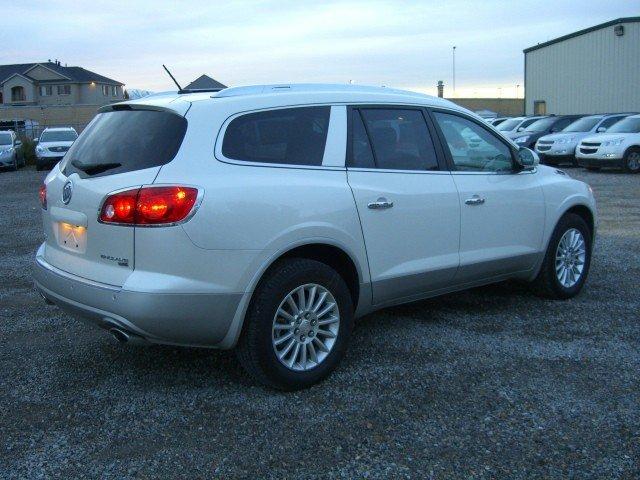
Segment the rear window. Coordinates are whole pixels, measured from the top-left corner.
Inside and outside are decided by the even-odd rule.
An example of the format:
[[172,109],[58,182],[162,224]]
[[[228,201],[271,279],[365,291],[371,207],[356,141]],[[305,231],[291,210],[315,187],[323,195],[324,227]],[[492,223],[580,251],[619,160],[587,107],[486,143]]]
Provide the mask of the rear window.
[[64,172],[67,176],[77,172],[81,177],[110,175],[164,165],[172,160],[178,152],[187,128],[186,118],[170,112],[147,110],[124,110],[100,113],[82,133],[66,154]]
[[302,165],[318,166],[322,164],[330,116],[330,106],[322,107],[305,107],[281,109],[247,114],[236,118],[229,123],[225,133],[222,148],[222,154],[229,159],[242,161],[275,164]]

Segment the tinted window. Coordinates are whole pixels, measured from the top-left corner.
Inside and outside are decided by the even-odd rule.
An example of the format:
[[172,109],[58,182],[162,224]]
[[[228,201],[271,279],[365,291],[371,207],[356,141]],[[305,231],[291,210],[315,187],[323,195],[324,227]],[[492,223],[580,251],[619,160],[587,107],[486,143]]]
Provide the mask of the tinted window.
[[64,171],[67,176],[76,171],[82,176],[99,176],[125,172],[163,165],[171,161],[178,152],[187,128],[187,122],[183,117],[173,113],[147,110],[129,110],[100,113],[81,134],[66,154]]
[[526,129],[527,131],[534,132],[543,132],[547,130],[558,120],[554,117],[547,117],[545,118],[539,119],[530,124]]
[[554,124],[553,125],[551,129],[551,132],[557,132],[561,131],[568,126],[577,119],[573,118],[564,118],[559,120]]
[[611,117],[607,118],[600,124],[598,128],[599,128],[603,127],[608,129],[611,126],[625,118],[625,117],[621,116],[617,116],[615,117]]
[[531,118],[523,121],[519,128],[526,129],[527,127],[540,119],[533,118],[532,120]]
[[359,111],[353,109],[352,114],[352,153],[351,166],[361,168],[375,168],[375,164],[371,147],[362,119]]
[[305,107],[274,110],[243,115],[232,120],[226,130],[222,147],[222,154],[227,158],[241,161],[299,165],[322,165],[330,115],[330,107],[326,107]]
[[489,172],[510,171],[513,167],[510,148],[488,131],[476,123],[462,117],[455,115],[436,112],[435,117],[443,133],[456,169],[460,171],[474,171]]
[[40,138],[40,142],[60,142],[73,141],[79,136],[73,131],[46,131],[42,133]]
[[601,121],[602,117],[585,117],[574,121],[561,131],[565,132],[589,132],[597,123]]
[[505,121],[500,124],[497,128],[498,130],[503,131],[510,131],[514,129],[522,122],[522,118],[513,118]]
[[437,170],[438,166],[436,152],[423,115],[420,110],[398,109],[362,109],[361,113],[368,132],[371,138],[376,166],[381,169],[408,170]]

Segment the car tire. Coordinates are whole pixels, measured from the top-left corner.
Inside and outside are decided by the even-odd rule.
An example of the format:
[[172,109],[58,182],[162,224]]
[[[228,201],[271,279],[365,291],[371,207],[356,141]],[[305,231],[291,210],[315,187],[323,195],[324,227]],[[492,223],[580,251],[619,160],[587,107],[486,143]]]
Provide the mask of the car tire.
[[625,172],[630,173],[640,173],[640,148],[634,147],[628,149],[624,156],[623,165]]
[[17,171],[18,169],[17,154],[15,157],[14,155],[13,163],[11,167],[10,168],[11,171]]
[[[567,213],[559,221],[552,234],[539,272],[533,283],[534,291],[541,296],[554,299],[565,299],[572,298],[580,292],[587,278],[590,266],[592,249],[592,232],[583,218],[573,213]],[[575,273],[581,268],[579,275]]]
[[[248,374],[256,381],[272,388],[289,391],[307,388],[323,380],[337,367],[347,348],[353,324],[353,304],[349,290],[343,278],[328,265],[314,260],[301,258],[287,258],[279,261],[269,269],[255,291],[246,314],[242,332],[236,350],[239,361]],[[326,308],[333,308],[326,314],[320,315]],[[333,337],[320,331],[330,331]],[[321,343],[328,351],[320,349]],[[317,302],[316,313],[312,310]],[[290,300],[296,304],[295,310]],[[313,286],[317,287],[313,293]]]

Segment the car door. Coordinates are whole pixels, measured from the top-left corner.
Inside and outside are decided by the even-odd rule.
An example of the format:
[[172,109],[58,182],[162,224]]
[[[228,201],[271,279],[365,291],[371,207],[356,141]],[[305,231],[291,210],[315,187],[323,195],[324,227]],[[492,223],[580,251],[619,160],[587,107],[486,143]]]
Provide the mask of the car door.
[[458,248],[460,228],[460,208],[457,191],[451,175],[446,169],[442,150],[434,138],[435,133],[429,124],[423,109],[406,107],[376,107],[368,106],[349,109],[348,181],[354,196],[363,231],[372,281],[373,303],[379,305],[423,296],[427,292],[439,289],[451,284],[458,266]]
[[461,211],[460,265],[455,279],[457,283],[471,282],[529,270],[533,268],[542,248],[543,232],[545,215],[543,194],[536,170],[524,171],[516,169],[514,159],[515,149],[471,116],[447,110],[433,110],[432,115],[452,170],[452,177],[458,190]]

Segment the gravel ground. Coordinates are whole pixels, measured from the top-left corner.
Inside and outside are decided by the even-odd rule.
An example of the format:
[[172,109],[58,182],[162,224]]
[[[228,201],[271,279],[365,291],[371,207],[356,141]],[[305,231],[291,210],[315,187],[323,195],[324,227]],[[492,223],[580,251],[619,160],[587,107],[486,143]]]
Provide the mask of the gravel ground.
[[378,312],[358,322],[349,352],[341,367],[329,380],[307,391],[289,394],[275,392],[250,384],[230,352],[162,347],[136,347],[116,344],[107,336],[44,304],[32,287],[29,267],[42,236],[36,189],[43,175],[33,170],[0,173],[0,474],[0,478],[124,478],[209,477],[292,478],[332,477],[347,478],[640,478],[640,303],[638,293],[640,274],[640,176],[570,170],[571,175],[591,183],[599,200],[600,224],[591,275],[582,294],[571,301],[545,301],[531,295],[521,284],[502,284]]

